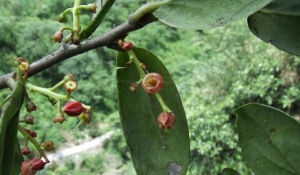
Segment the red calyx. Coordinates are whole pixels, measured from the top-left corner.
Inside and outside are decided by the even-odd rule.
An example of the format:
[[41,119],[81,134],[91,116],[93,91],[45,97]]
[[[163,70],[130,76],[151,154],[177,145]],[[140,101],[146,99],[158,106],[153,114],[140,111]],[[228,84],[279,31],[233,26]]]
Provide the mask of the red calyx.
[[26,147],[23,148],[21,152],[22,155],[27,155],[31,153],[30,149],[26,146]]
[[173,128],[173,127],[175,123],[175,116],[173,112],[168,113],[166,112],[162,112],[158,117],[158,123],[160,128],[163,129],[169,129]]
[[164,85],[164,81],[162,76],[160,74],[156,73],[149,73],[143,78],[142,85],[143,88],[147,93],[154,94],[158,92],[162,89]]
[[54,123],[59,122],[62,124],[62,123],[66,121],[66,119],[62,113],[58,113],[54,119],[53,120]]
[[83,106],[82,106],[81,102],[75,101],[71,102],[66,103],[66,105],[64,107],[64,112],[70,116],[77,116],[83,112],[84,110]]

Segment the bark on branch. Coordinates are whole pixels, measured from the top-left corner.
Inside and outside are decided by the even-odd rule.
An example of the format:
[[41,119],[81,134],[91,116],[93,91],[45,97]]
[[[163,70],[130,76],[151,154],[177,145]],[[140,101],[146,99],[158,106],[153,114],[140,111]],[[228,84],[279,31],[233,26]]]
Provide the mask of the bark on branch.
[[[125,22],[108,32],[102,35],[88,40],[83,42],[78,45],[70,44],[64,44],[56,51],[42,58],[36,62],[32,63],[30,66],[29,77],[36,74],[62,61],[93,49],[101,47],[106,46],[110,48],[118,50],[119,49],[116,43],[117,40],[123,37],[128,33],[132,31],[137,30],[143,27],[148,24],[153,22],[157,20],[155,17],[150,14],[146,15],[138,21],[134,21],[130,18]],[[15,72],[10,73],[0,77],[0,89],[8,87],[6,81],[13,76]]]

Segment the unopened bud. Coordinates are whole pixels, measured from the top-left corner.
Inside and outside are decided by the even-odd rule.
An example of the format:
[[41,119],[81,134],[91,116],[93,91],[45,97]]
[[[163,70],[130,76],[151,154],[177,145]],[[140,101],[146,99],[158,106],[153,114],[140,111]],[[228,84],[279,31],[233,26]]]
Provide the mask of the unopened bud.
[[62,40],[63,36],[63,32],[59,30],[57,31],[56,31],[52,38],[54,41],[55,42],[56,42],[60,43]]
[[58,18],[58,20],[60,23],[64,23],[67,22],[67,18],[66,15],[60,14]]
[[134,83],[131,84],[129,88],[130,91],[133,92],[137,91],[137,90],[139,86],[138,84],[134,82]]
[[97,11],[97,6],[94,2],[94,4],[90,4],[90,8],[88,10],[89,12],[96,13]]
[[122,49],[126,50],[130,50],[133,49],[133,44],[130,42],[124,42],[122,48]]
[[158,117],[158,123],[160,128],[165,129],[169,129],[173,128],[173,127],[175,123],[175,116],[173,112],[168,113],[166,112],[162,112]]
[[71,102],[66,103],[65,107],[64,105],[64,112],[68,114],[70,116],[77,116],[81,114],[84,110],[83,106],[82,106],[81,102],[76,101],[73,101]]
[[31,135],[31,137],[35,138],[36,136],[37,138],[37,133],[35,131],[27,129],[24,130]]
[[24,118],[24,122],[27,124],[29,124],[33,125],[34,123],[34,116],[27,116]]
[[44,167],[46,163],[42,160],[40,158],[36,158],[32,160],[32,169],[36,170],[40,170],[44,169]]

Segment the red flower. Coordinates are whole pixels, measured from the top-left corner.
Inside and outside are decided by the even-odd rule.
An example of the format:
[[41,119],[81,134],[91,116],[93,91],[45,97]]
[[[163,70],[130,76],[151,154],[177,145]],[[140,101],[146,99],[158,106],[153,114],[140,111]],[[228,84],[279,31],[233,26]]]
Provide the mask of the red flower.
[[173,112],[168,113],[166,112],[162,112],[158,117],[158,123],[160,128],[165,129],[169,129],[173,128],[173,127],[175,123],[175,116]]
[[30,149],[26,146],[22,149],[21,154],[23,155],[27,155],[31,153]]
[[62,124],[62,123],[66,121],[66,119],[62,113],[58,113],[54,119],[53,120],[54,123],[59,122]]
[[145,91],[151,94],[154,94],[158,92],[162,89],[164,85],[164,81],[162,76],[160,74],[156,73],[148,73],[143,79],[142,86]]
[[31,135],[31,137],[35,138],[36,136],[37,138],[37,133],[35,131],[27,129],[24,130]]
[[64,112],[70,116],[77,116],[83,112],[84,110],[83,106],[82,106],[81,102],[75,101],[71,102],[66,103],[66,105],[64,107]]

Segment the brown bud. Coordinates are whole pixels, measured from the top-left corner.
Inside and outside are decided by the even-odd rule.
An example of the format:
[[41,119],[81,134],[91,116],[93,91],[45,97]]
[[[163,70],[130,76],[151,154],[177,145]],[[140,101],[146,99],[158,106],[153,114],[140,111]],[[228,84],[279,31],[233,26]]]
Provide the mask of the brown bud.
[[54,42],[56,42],[60,43],[62,40],[63,36],[63,32],[59,30],[57,31],[56,31],[52,38],[53,38]]

